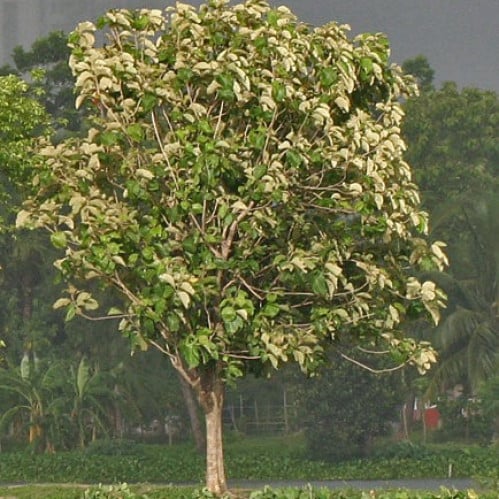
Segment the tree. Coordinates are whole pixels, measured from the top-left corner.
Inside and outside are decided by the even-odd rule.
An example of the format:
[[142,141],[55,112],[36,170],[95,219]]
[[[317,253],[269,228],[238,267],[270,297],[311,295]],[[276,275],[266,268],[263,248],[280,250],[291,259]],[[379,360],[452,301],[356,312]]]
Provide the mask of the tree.
[[15,75],[0,76],[0,142],[1,146],[0,151],[1,181],[2,189],[1,193],[2,207],[1,216],[4,223],[6,215],[5,210],[10,206],[16,211],[16,202],[20,203],[20,194],[19,189],[23,189],[29,176],[30,158],[30,147],[37,135],[47,133],[50,125],[49,117],[40,103],[30,95],[29,85]]
[[[15,67],[5,66],[0,69],[0,74],[13,74],[32,82],[32,89],[33,95],[40,91],[37,96],[47,111],[56,121],[59,135],[62,138],[65,134],[78,132],[82,130],[83,109],[76,110],[73,105],[74,100],[72,75],[68,63],[70,52],[67,42],[67,34],[61,31],[53,31],[46,36],[38,38],[31,46],[29,50],[25,50],[22,46],[15,46],[12,56]],[[32,77],[33,73],[36,77],[34,82]]]
[[95,25],[85,21],[69,36],[72,49],[70,64],[76,78],[77,106],[90,99],[99,107],[86,137],[66,140],[55,146],[47,143],[40,151],[36,181],[39,189],[18,215],[18,227],[43,227],[50,231],[53,244],[66,252],[56,265],[70,282],[67,296],[58,300],[56,307],[67,306],[68,316],[94,314],[99,305],[91,293],[94,281],[118,291],[128,301],[125,310],[109,309],[107,317],[120,319],[120,328],[136,349],[152,346],[163,352],[196,393],[206,418],[208,490],[217,494],[226,491],[221,426],[225,384],[251,371],[268,371],[295,360],[306,373],[314,370],[324,359],[324,346],[346,337],[356,344],[391,353],[397,364],[414,363],[424,370],[434,361],[433,350],[406,337],[398,325],[403,316],[428,310],[437,320],[443,297],[432,282],[420,283],[410,272],[419,265],[440,266],[445,258],[438,243],[427,247],[424,238],[428,218],[419,208],[419,196],[402,153],[400,96],[413,91],[398,67],[389,65],[388,41],[380,35],[360,35],[350,42],[344,28],[333,23],[314,29],[299,22],[287,8],[272,9],[264,0],[252,0],[229,8],[226,1],[212,0],[198,9],[179,3],[164,16],[160,10],[111,10],[99,20],[98,27],[109,33],[104,47],[95,46]]
[[406,118],[403,127],[403,135],[408,144],[408,148],[406,158],[413,168],[416,180],[421,189],[424,206],[431,210],[459,195],[474,193],[478,196],[483,192],[497,192],[498,185],[497,167],[499,160],[499,148],[497,144],[499,101],[495,92],[472,88],[466,88],[460,91],[454,82],[447,82],[438,90],[430,88],[419,96],[411,99],[405,105]]
[[433,89],[434,70],[430,65],[427,59],[424,55],[419,55],[411,59],[406,60],[402,65],[404,72],[413,76],[416,80],[418,87],[421,91],[428,91]]
[[433,334],[434,345],[441,354],[438,366],[432,373],[428,391],[434,396],[447,390],[458,384],[462,384],[467,395],[475,397],[481,384],[497,374],[499,365],[499,316],[498,312],[499,294],[498,283],[499,271],[499,226],[498,221],[499,207],[496,197],[484,193],[479,201],[473,197],[467,200],[462,196],[451,201],[456,205],[456,210],[448,209],[448,217],[439,219],[440,224],[450,225],[461,229],[459,237],[451,239],[452,246],[449,248],[454,259],[450,269],[451,273],[437,273],[430,276],[448,295],[448,307],[439,325]]
[[[433,372],[429,390],[434,395],[451,387],[456,383],[463,384],[468,394],[475,394],[480,383],[497,371],[499,339],[497,303],[499,298],[498,278],[499,265],[497,220],[499,213],[497,199],[499,150],[497,140],[499,133],[499,101],[496,93],[475,88],[458,89],[455,83],[449,82],[436,89],[430,83],[423,86],[421,95],[409,99],[405,106],[406,116],[402,130],[408,144],[407,157],[422,190],[422,203],[430,212],[433,224],[430,237],[447,241],[450,264],[448,273],[430,275],[448,295],[448,306],[442,321],[436,331],[426,324],[427,335],[434,337],[434,344],[441,355],[438,367]],[[420,81],[433,72],[424,57],[405,62],[404,67]]]
[[[380,377],[349,363],[342,362],[342,358],[333,352],[330,357],[329,366],[321,372],[321,375],[298,387],[298,398],[301,409],[300,419],[304,422],[306,440],[309,453],[313,458],[337,461],[368,456],[374,438],[389,433],[390,422],[398,420],[398,410],[402,401],[401,380],[400,373],[394,373]],[[383,362],[378,367],[383,368]]]
[[[23,199],[29,192],[31,184],[28,180],[31,176],[32,156],[29,150],[39,134],[47,134],[50,130],[50,119],[43,107],[31,93],[29,85],[14,75],[0,77],[0,237],[1,255],[0,262],[2,270],[0,280],[8,289],[3,298],[10,304],[5,308],[2,319],[4,333],[8,334],[9,329],[21,330],[24,344],[22,348],[25,352],[31,349],[33,340],[32,327],[36,319],[37,308],[34,301],[34,290],[41,280],[43,273],[40,252],[44,245],[50,249],[50,243],[44,233],[44,241],[38,233],[17,233],[14,237],[13,228],[15,216]],[[8,349],[13,348],[16,338],[8,337]],[[16,359],[16,363],[20,361],[22,353]]]

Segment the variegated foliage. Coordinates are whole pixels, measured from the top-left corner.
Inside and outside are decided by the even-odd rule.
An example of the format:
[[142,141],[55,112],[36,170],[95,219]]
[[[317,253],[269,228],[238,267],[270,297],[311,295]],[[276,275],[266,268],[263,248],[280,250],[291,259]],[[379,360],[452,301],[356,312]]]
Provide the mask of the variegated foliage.
[[[56,265],[73,284],[55,306],[68,306],[68,316],[88,314],[99,306],[88,290],[96,280],[119,291],[125,300],[124,310],[111,310],[109,315],[121,318],[120,328],[137,347],[157,346],[195,381],[199,368],[216,362],[224,379],[241,376],[252,362],[277,367],[285,361],[297,361],[305,372],[316,367],[326,344],[356,343],[371,350],[388,350],[399,364],[410,362],[425,371],[435,359],[432,349],[403,336],[399,323],[409,313],[430,313],[437,321],[443,297],[431,282],[420,283],[414,276],[417,268],[440,268],[446,260],[439,244],[426,244],[427,216],[419,207],[419,193],[403,157],[405,146],[400,136],[401,99],[415,90],[397,66],[389,64],[389,43],[383,35],[365,34],[349,40],[347,27],[331,23],[315,29],[299,22],[287,8],[272,8],[263,0],[252,0],[230,7],[224,0],[212,0],[198,9],[181,3],[165,10],[111,10],[96,25],[85,21],[71,34],[71,67],[76,78],[77,106],[92,100],[97,110],[87,137],[42,147],[34,180],[40,191],[18,215],[18,226],[47,227],[55,245],[66,252]],[[103,30],[108,36],[103,47],[96,43],[96,32]]]

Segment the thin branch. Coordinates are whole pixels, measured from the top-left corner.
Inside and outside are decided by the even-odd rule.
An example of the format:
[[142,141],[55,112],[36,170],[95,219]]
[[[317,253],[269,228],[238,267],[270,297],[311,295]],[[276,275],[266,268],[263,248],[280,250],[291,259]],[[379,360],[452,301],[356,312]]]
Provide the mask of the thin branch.
[[262,301],[264,300],[264,296],[260,295],[257,291],[266,293],[266,291],[264,290],[259,289],[252,286],[240,275],[237,275],[238,278],[250,293],[254,295],[258,300]]
[[239,359],[248,360],[258,360],[262,357],[255,355],[233,353],[224,353],[223,355],[227,357]]
[[198,375],[194,380],[191,377],[184,366],[181,358],[178,352],[175,354],[170,354],[170,360],[173,366],[184,380],[194,389],[198,387],[200,383],[200,379]]
[[390,353],[388,350],[378,351],[367,349],[360,346],[358,346],[357,349],[363,352],[368,354],[381,355],[385,355]]
[[229,227],[228,233],[224,229],[224,239],[222,242],[222,249],[221,254],[223,259],[227,261],[229,254],[239,223],[245,218],[254,206],[254,201],[251,201],[248,207],[239,213],[238,217],[236,219]]
[[76,313],[77,315],[82,317],[87,320],[97,322],[95,321],[115,320],[132,317],[135,315],[129,314],[114,315],[106,316],[96,316],[98,317],[88,315],[80,310],[77,310]]
[[148,341],[157,349],[170,358],[174,357],[173,356],[169,349],[162,346],[157,342],[154,340],[149,339]]
[[218,116],[217,123],[215,129],[213,138],[216,139],[220,126],[222,119],[224,106],[224,102],[222,101],[220,106],[220,110]]
[[369,366],[349,356],[338,350],[336,350],[342,358],[368,371],[375,374],[380,374],[393,372],[402,369],[407,363],[407,361],[397,366],[390,368],[376,369]]
[[[167,154],[165,150],[159,133],[159,129],[157,124],[155,112],[152,110],[151,114],[155,137],[162,154],[162,155],[166,162],[168,166],[171,175],[174,181],[175,185],[178,191],[179,186],[175,175],[173,174],[173,170]],[[171,128],[171,123],[168,121],[169,124]]]

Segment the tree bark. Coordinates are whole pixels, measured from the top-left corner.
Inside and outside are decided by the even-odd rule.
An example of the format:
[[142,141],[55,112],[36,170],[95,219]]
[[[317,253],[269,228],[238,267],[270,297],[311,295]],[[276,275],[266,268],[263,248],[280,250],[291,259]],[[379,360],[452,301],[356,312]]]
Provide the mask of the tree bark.
[[[124,432],[124,421],[121,409],[119,405],[118,400],[115,400],[113,405],[111,409],[111,419],[113,422],[113,432],[115,437],[119,438],[123,438]],[[116,399],[120,398],[121,392],[119,385],[115,384],[113,390],[116,395]]]
[[210,366],[201,373],[199,391],[199,400],[205,414],[206,426],[206,486],[209,491],[216,495],[221,495],[227,492],[227,484],[224,466],[222,428],[223,419],[224,383],[219,375],[218,366]]
[[199,417],[197,404],[190,386],[184,378],[179,374],[178,376],[180,383],[183,396],[189,416],[190,424],[196,447],[199,453],[203,453],[206,448],[206,440],[201,425],[200,419]]

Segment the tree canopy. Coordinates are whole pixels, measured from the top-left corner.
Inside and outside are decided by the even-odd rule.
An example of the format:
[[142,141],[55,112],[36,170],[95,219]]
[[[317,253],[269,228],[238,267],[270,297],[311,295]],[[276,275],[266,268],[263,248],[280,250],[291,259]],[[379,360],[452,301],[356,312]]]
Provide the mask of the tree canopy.
[[432,222],[432,238],[442,238],[447,242],[450,266],[447,274],[433,274],[433,278],[448,294],[448,306],[436,331],[428,328],[440,355],[440,361],[432,376],[431,390],[433,394],[450,388],[457,383],[461,384],[469,394],[476,394],[480,384],[497,372],[499,340],[497,305],[499,296],[498,279],[499,262],[498,243],[498,171],[499,101],[496,93],[475,88],[459,89],[455,83],[448,82],[435,89],[431,84],[432,70],[423,56],[404,63],[404,67],[413,73],[417,80],[424,82],[420,96],[410,98],[405,106],[406,116],[402,130],[408,144],[407,157],[413,167],[415,177],[422,190],[423,205],[430,211]]
[[47,133],[50,125],[50,118],[43,107],[29,92],[29,86],[21,79],[14,75],[0,76],[0,160],[2,179],[2,195],[5,206],[14,201],[19,202],[19,197],[12,197],[15,189],[23,189],[25,181],[29,176],[28,171],[31,158],[31,147],[36,137]]
[[[67,296],[57,301],[56,307],[67,307],[67,318],[94,313],[99,305],[91,293],[95,282],[120,292],[127,306],[108,311],[109,317],[120,318],[120,329],[136,347],[154,346],[164,353],[196,391],[207,418],[207,481],[211,492],[223,492],[226,488],[221,441],[221,412],[224,383],[251,371],[273,368],[295,360],[306,373],[314,370],[323,359],[324,346],[332,344],[342,355],[341,340],[391,354],[396,364],[413,363],[424,371],[435,359],[430,347],[405,337],[399,323],[406,316],[428,312],[437,320],[443,296],[431,281],[420,283],[414,275],[418,268],[440,268],[446,260],[439,243],[426,244],[427,216],[420,208],[419,193],[403,156],[405,145],[400,135],[402,115],[400,99],[414,90],[398,66],[390,65],[388,41],[381,35],[362,34],[350,41],[345,27],[332,23],[314,29],[300,22],[286,7],[272,8],[263,0],[252,0],[230,7],[222,0],[212,0],[198,9],[181,3],[166,10],[110,10],[96,25],[85,21],[70,35],[71,67],[76,78],[77,106],[91,100],[96,111],[86,138],[70,138],[55,146],[47,142],[41,150],[34,180],[39,191],[26,202],[17,219],[19,227],[43,227],[50,231],[53,244],[66,252],[56,265],[70,282]],[[95,45],[97,28],[108,34],[104,47]]]
[[415,175],[422,192],[425,206],[434,208],[451,198],[468,193],[497,191],[499,152],[497,137],[499,109],[499,101],[495,92],[472,88],[459,89],[454,82],[447,82],[438,89],[429,88],[417,98],[409,100],[405,107],[408,118],[404,121],[403,134],[409,145],[407,159],[414,169]]

